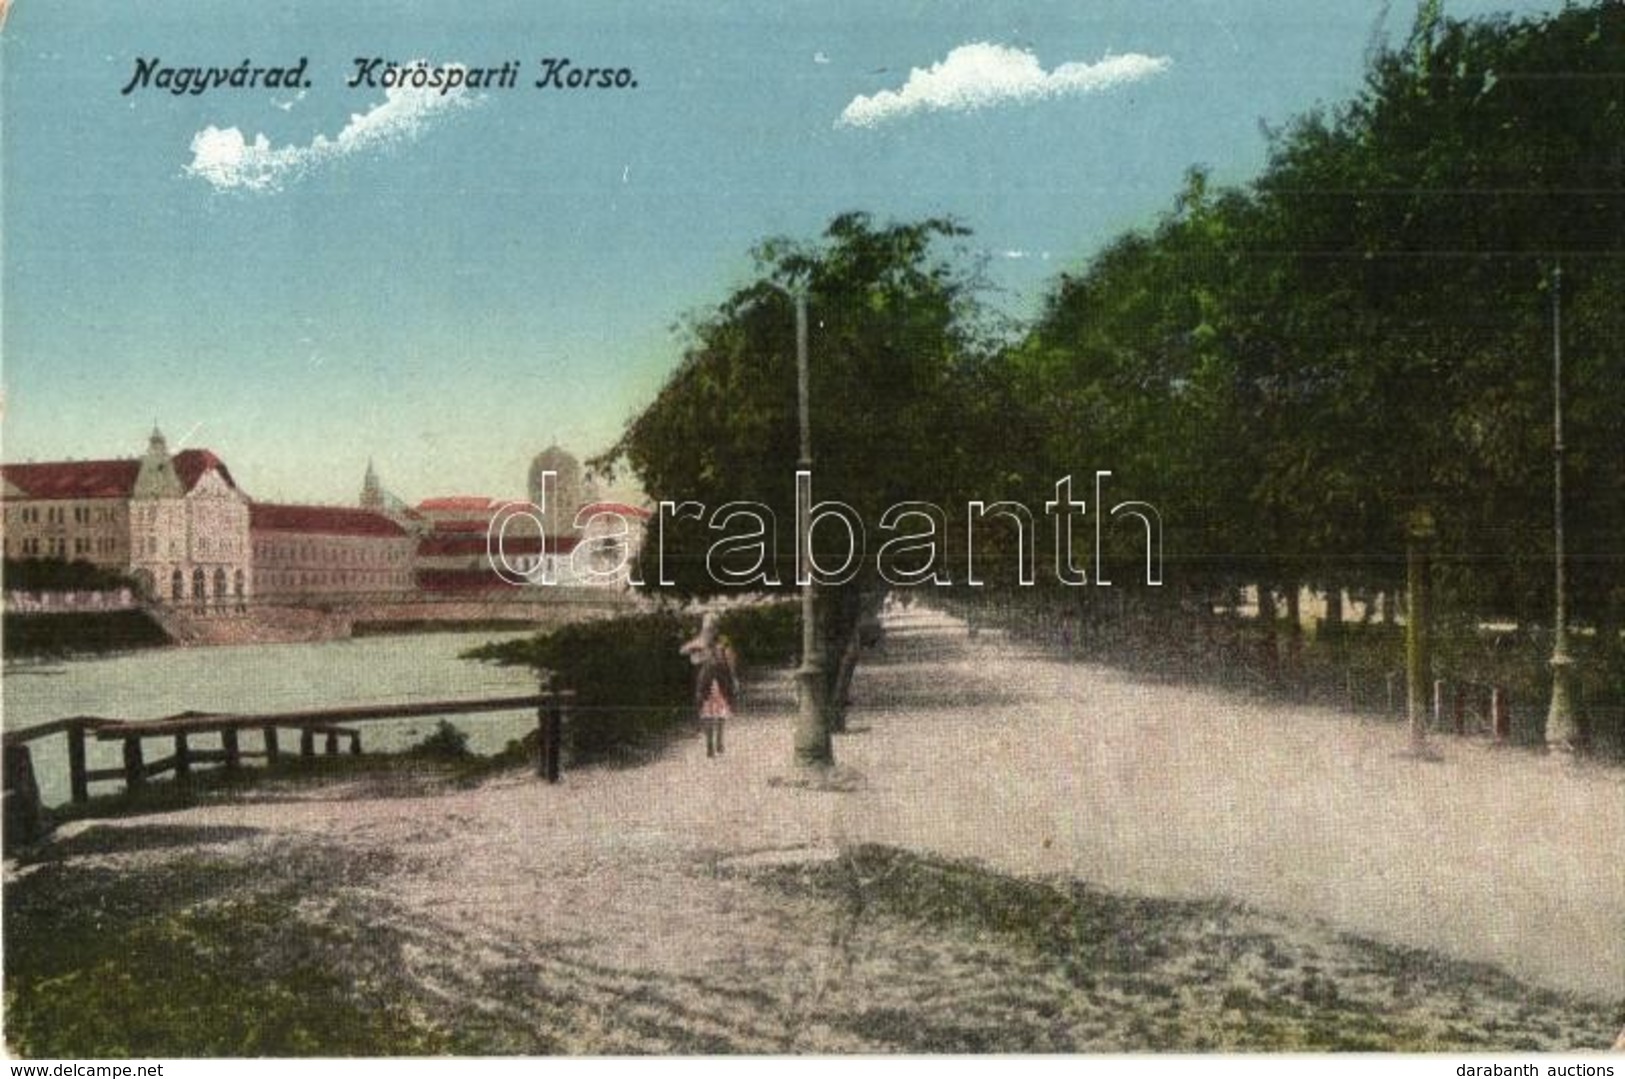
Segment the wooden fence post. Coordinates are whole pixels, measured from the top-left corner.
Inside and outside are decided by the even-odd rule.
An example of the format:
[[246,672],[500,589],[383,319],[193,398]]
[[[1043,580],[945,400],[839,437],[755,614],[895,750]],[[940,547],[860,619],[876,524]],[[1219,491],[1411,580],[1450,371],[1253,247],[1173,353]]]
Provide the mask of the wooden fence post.
[[274,765],[279,761],[280,753],[277,730],[274,726],[268,726],[262,729],[262,733],[267,762],[268,765]]
[[133,790],[142,786],[146,778],[142,742],[140,736],[127,736],[123,742],[123,752],[125,775],[127,789]]
[[221,738],[225,771],[234,772],[240,768],[240,752],[238,734],[236,728],[226,728],[221,731]]
[[325,742],[325,751],[326,755],[331,756],[337,755],[339,751],[339,737],[337,732],[331,730],[327,732]]
[[76,724],[67,731],[71,798],[74,803],[83,804],[89,801],[89,787],[87,769],[86,742],[85,727]]
[[300,733],[300,755],[305,758],[315,757],[315,747],[314,732],[308,727],[303,727]]
[[189,782],[191,777],[191,759],[187,734],[181,733],[175,735],[175,765],[176,781],[180,783]]
[[552,686],[553,680],[551,674],[543,676],[538,713],[538,775],[549,783],[558,783],[560,776],[560,745],[562,730],[562,718],[560,713],[559,696]]
[[350,736],[350,751],[352,755],[358,756],[362,754],[361,734],[359,730],[354,730]]
[[1432,723],[1435,729],[1442,729],[1444,719],[1446,682],[1441,679],[1435,679],[1433,687]]
[[8,849],[15,843],[27,843],[44,835],[50,828],[50,820],[43,807],[28,745],[6,746],[0,754],[3,759],[3,823],[3,835]]

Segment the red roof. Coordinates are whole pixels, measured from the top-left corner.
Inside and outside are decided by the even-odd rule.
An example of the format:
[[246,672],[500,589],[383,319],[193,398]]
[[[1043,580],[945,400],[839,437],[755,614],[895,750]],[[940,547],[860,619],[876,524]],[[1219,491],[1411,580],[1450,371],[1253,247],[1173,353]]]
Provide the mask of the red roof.
[[585,519],[599,513],[614,514],[627,518],[641,520],[646,520],[654,516],[651,511],[622,502],[606,501],[600,501],[582,507],[578,514],[578,519]]
[[421,512],[460,512],[487,511],[493,509],[493,499],[482,496],[449,496],[426,499],[420,502],[417,507]]
[[[0,467],[6,480],[34,499],[72,499],[131,498],[141,465],[140,458],[110,460],[9,464]],[[172,459],[176,474],[186,491],[190,491],[207,471],[218,470],[229,486],[236,487],[229,471],[217,455],[206,449],[189,449],[174,455]]]
[[442,520],[434,522],[432,527],[435,534],[459,533],[468,533],[483,534],[491,523],[484,519],[454,519],[452,520]]
[[[419,542],[417,552],[420,557],[483,556],[487,551],[487,537],[482,533],[478,535],[430,535]],[[511,556],[541,554],[541,537],[534,534],[509,534],[502,539],[502,551]],[[549,538],[546,549],[551,553],[570,553],[575,547],[578,541],[573,537]]]
[[252,531],[297,532],[334,535],[402,537],[408,534],[401,526],[384,515],[368,510],[337,507],[290,505],[255,502],[250,504],[250,527]]
[[236,488],[236,484],[224,463],[216,454],[206,449],[187,449],[173,456],[172,460],[177,475],[181,480],[185,490],[190,491],[204,474],[211,470],[218,470],[225,481],[230,487]]
[[8,464],[0,467],[4,479],[24,492],[25,496],[34,499],[74,499],[127,498],[131,496],[141,463],[134,459],[26,464]]

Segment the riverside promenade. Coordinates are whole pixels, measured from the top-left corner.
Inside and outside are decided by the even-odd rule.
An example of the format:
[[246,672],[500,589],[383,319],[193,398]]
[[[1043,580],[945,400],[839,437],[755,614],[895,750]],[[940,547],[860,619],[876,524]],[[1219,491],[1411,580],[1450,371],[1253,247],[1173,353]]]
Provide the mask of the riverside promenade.
[[[175,813],[65,825],[46,855],[60,872],[161,873],[178,864],[236,865],[302,891],[301,912],[328,923],[361,916],[369,941],[400,940],[390,971],[510,1052],[844,1052],[1262,1047],[1254,1020],[1279,999],[1320,1004],[1351,1022],[1412,1031],[1405,1044],[1604,1049],[1617,1033],[1625,973],[1625,772],[1456,739],[1441,740],[1437,761],[1411,758],[1401,725],[1151,680],[981,634],[932,611],[893,614],[883,647],[859,668],[849,733],[836,737],[839,768],[827,785],[805,786],[789,769],[795,703],[784,671],[751,680],[722,757],[709,761],[693,736],[638,767],[579,769],[555,787],[515,771],[466,788],[363,778],[281,789]],[[1070,924],[1065,963],[1053,947],[1001,935],[1032,904],[970,878],[967,893],[945,890],[965,861],[1024,882],[1081,883],[1106,905]],[[888,899],[885,861],[852,856],[874,844],[931,859]],[[926,918],[908,905],[936,894],[960,896]],[[1461,976],[1454,961],[1491,965],[1503,974]],[[1564,1019],[1556,998],[1581,1002]]]

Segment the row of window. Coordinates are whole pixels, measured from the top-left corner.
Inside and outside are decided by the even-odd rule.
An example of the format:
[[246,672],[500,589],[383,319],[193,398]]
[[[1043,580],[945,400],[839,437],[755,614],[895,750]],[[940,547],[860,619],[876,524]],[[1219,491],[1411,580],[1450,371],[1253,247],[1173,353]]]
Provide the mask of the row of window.
[[[232,574],[228,591],[228,575],[224,568],[215,568],[212,574],[200,567],[193,570],[190,577],[190,596],[194,610],[200,613],[207,611],[211,595],[217,610],[225,610],[233,603],[238,611],[246,610],[245,573],[239,569]],[[170,573],[170,600],[177,605],[188,599],[187,575],[178,567]],[[150,570],[142,569],[135,574],[140,590],[147,595],[155,595],[156,580]]]
[[[59,525],[67,523],[69,507],[59,506],[42,507],[35,506],[5,507],[4,519],[7,524],[35,524],[42,523]],[[71,516],[74,523],[79,524],[103,523],[117,519],[116,509],[108,507],[73,506]]]
[[196,537],[199,552],[229,555],[236,555],[241,549],[241,542],[234,536],[212,537],[206,534],[201,534]]
[[[68,540],[63,537],[42,538],[38,537],[15,538],[7,536],[3,547],[7,556],[17,555],[26,556],[67,558],[69,553]],[[116,555],[120,549],[117,537],[75,537],[72,542],[72,557],[84,558],[93,554],[104,557]]]
[[93,554],[104,557],[116,554],[119,550],[120,545],[117,537],[107,536],[97,537],[75,537],[73,541],[74,556],[81,557]]
[[310,543],[298,544],[275,544],[267,542],[254,544],[254,556],[257,561],[297,559],[304,562],[319,561],[353,563],[378,563],[399,564],[406,556],[406,552],[399,549],[379,549],[371,547],[356,548],[352,547],[337,548],[328,546],[318,547]]
[[305,586],[321,586],[362,587],[371,589],[408,587],[412,581],[409,574],[394,572],[357,572],[312,573],[308,572],[258,572],[255,576],[256,590],[261,592]]

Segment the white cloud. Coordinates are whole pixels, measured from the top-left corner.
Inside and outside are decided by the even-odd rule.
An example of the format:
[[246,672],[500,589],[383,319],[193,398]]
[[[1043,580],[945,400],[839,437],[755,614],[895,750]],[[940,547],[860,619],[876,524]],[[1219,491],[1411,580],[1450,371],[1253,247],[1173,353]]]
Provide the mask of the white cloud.
[[327,162],[415,138],[439,116],[473,104],[478,99],[460,87],[444,94],[435,89],[392,88],[385,91],[385,100],[365,113],[353,114],[336,136],[317,135],[308,145],[273,146],[262,132],[249,141],[238,128],[207,127],[195,135],[191,144],[193,158],[185,173],[204,180],[220,190],[239,189],[260,192],[278,191],[285,182]]
[[945,59],[927,69],[914,68],[901,88],[855,97],[837,119],[836,126],[869,127],[918,112],[943,110],[968,111],[1008,102],[1022,102],[1064,95],[1094,93],[1159,74],[1171,66],[1171,59],[1140,54],[1109,55],[1094,63],[1068,62],[1046,72],[1031,51],[985,42],[965,44],[953,49]]

